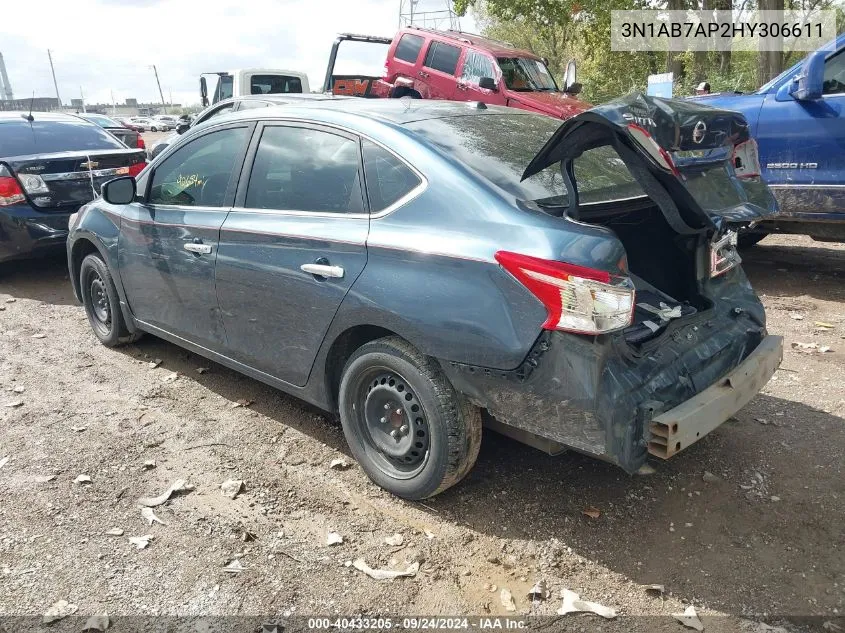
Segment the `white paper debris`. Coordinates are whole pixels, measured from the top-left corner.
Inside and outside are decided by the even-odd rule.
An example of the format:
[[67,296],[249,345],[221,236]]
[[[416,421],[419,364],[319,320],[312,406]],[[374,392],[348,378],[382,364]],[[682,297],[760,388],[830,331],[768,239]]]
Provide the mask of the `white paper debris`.
[[10,459],[11,458],[7,456],[0,459],[0,468],[2,468]]
[[153,469],[157,467],[157,464],[155,460],[146,460],[142,465],[143,470],[148,470]]
[[60,600],[52,605],[44,614],[42,620],[42,624],[48,624],[62,619],[73,614],[78,610],[78,606],[65,600]]
[[352,564],[355,568],[372,578],[376,580],[392,580],[399,577],[410,577],[415,576],[418,571],[420,566],[419,562],[412,562],[405,571],[401,571],[378,569],[374,569],[368,566],[364,560],[360,558],[355,560]]
[[682,614],[673,614],[671,615],[686,627],[694,629],[698,631],[704,631],[704,626],[698,617],[694,607],[690,604]]
[[343,537],[338,533],[333,531],[327,532],[327,537],[326,542],[327,546],[331,546],[341,544],[343,543]]
[[138,500],[138,504],[149,507],[155,507],[164,503],[176,492],[190,491],[194,489],[194,486],[186,483],[185,480],[178,479],[164,492],[160,495],[156,497],[143,497]]
[[113,528],[105,532],[106,535],[113,536],[121,536],[124,534],[124,530],[120,528]]
[[145,536],[133,537],[129,537],[128,539],[130,543],[136,546],[138,550],[144,549],[148,546],[150,541],[153,539],[153,535],[143,535]]
[[349,462],[343,458],[335,458],[330,463],[330,468],[338,470],[347,470],[350,466]]
[[91,477],[85,474],[80,474],[75,478],[74,483],[79,484],[88,484],[92,483],[92,481]]
[[153,523],[158,523],[162,525],[167,525],[157,517],[151,507],[147,507],[141,506],[140,509],[142,518],[147,521],[149,525],[153,525]]
[[503,607],[509,612],[516,612],[516,606],[512,594],[508,588],[502,588],[500,594],[500,601]]
[[533,601],[547,600],[551,594],[547,587],[545,580],[540,580],[534,584],[534,585],[528,593],[528,597]]
[[557,615],[565,615],[570,613],[589,612],[596,614],[607,619],[615,618],[617,614],[615,610],[598,603],[580,600],[579,595],[572,591],[564,588],[561,593],[563,600],[561,608],[557,610]]
[[387,545],[397,547],[395,546],[400,546],[404,543],[404,538],[402,534],[398,533],[385,538],[384,541]]
[[223,495],[231,499],[235,499],[244,487],[244,480],[235,480],[231,479],[223,482],[220,486],[221,491]]
[[229,573],[239,573],[243,572],[246,568],[242,565],[239,559],[236,559],[224,566],[223,571]]

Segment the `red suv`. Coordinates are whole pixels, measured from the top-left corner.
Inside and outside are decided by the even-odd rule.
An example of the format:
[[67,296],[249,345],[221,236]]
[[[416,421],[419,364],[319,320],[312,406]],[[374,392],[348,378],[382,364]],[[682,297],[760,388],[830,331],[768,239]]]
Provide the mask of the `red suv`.
[[561,92],[543,59],[530,52],[517,49],[505,43],[458,31],[440,31],[410,27],[399,31],[393,39],[388,52],[384,77],[373,86],[372,94],[394,97],[410,96],[414,98],[474,101],[525,109],[560,118],[569,118],[592,106],[572,96],[580,90],[580,84],[575,83],[573,61],[567,71],[567,86]]

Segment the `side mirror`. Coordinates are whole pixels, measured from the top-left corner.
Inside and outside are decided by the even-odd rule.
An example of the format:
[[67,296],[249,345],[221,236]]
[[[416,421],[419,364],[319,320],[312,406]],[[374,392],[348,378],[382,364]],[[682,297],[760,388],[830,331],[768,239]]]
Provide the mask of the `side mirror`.
[[821,98],[823,91],[824,68],[825,58],[828,51],[822,50],[813,53],[808,56],[801,67],[800,74],[793,78],[789,85],[788,93],[798,100],[815,100]]
[[490,77],[481,77],[478,82],[479,88],[495,91],[497,90],[497,87],[495,79]]
[[208,91],[206,78],[202,75],[200,78],[200,84],[201,102],[204,108],[208,106]]
[[182,122],[184,123],[179,123],[176,128],[176,132],[180,135],[185,133],[189,129],[190,125],[187,123]]
[[129,176],[125,176],[108,181],[101,186],[101,193],[105,201],[110,204],[117,205],[129,204],[134,201],[136,194],[136,185],[134,177]]
[[565,72],[564,83],[564,92],[573,94],[577,94],[581,89],[581,84],[577,84],[577,65],[575,60],[571,59],[567,64]]

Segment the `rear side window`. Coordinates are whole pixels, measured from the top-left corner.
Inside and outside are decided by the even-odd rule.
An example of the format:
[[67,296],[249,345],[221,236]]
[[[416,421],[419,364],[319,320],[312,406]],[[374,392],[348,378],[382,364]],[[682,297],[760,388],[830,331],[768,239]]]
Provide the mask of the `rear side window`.
[[217,207],[224,206],[230,177],[235,167],[235,162],[248,137],[249,128],[231,128],[206,134],[186,144],[171,155],[156,168],[154,173],[148,203],[153,204]]
[[359,164],[359,142],[325,131],[306,128],[277,126],[264,129],[255,157],[247,189],[245,206],[251,208],[332,213],[360,213],[364,211]]
[[365,175],[371,212],[377,213],[387,208],[415,189],[421,182],[419,178],[404,162],[387,150],[369,141],[363,140],[363,154]]
[[443,72],[447,74],[454,75],[461,50],[460,48],[436,41],[432,41],[427,52],[423,65],[426,67]]
[[395,51],[394,58],[411,63],[415,63],[423,46],[424,38],[413,34],[405,33],[400,39]]
[[126,149],[116,138],[95,124],[78,120],[60,121],[38,120],[35,112],[36,120],[30,123],[22,118],[18,121],[9,121],[0,123],[0,156],[8,157],[35,154],[42,154],[71,151]]
[[302,83],[299,77],[280,75],[252,75],[250,82],[250,94],[272,94],[295,93],[302,93]]

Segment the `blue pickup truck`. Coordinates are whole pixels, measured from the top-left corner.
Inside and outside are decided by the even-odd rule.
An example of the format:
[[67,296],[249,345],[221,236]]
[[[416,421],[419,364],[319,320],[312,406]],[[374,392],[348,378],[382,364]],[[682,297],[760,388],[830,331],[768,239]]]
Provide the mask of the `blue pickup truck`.
[[774,193],[781,212],[773,219],[760,223],[751,231],[740,236],[741,245],[749,246],[773,232],[805,234],[819,241],[845,241],[845,84],[845,32],[835,40],[787,70],[754,93],[744,94],[723,93],[696,97],[702,103],[743,113],[751,126],[751,132],[758,142],[762,175]]

